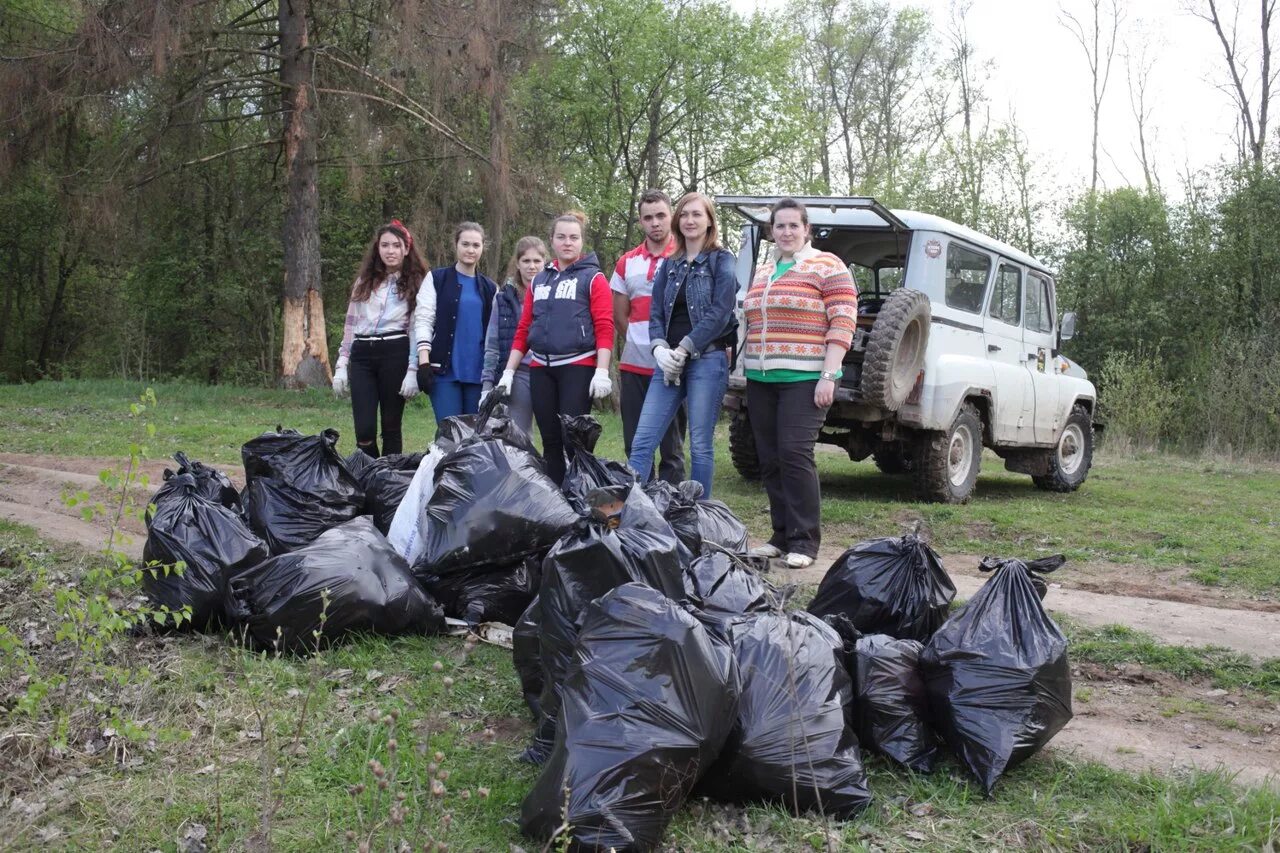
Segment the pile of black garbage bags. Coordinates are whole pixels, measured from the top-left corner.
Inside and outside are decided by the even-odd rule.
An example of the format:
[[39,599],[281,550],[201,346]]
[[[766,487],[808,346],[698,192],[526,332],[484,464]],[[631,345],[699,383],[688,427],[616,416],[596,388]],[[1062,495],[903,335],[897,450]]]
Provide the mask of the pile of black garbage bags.
[[574,850],[648,850],[659,846],[667,825],[689,795],[736,803],[768,802],[837,819],[853,818],[872,802],[864,761],[873,752],[914,772],[931,773],[949,750],[990,795],[999,777],[1042,747],[1072,717],[1066,639],[1043,608],[1044,576],[1063,561],[983,560],[992,577],[968,603],[952,612],[956,591],[930,547],[914,535],[861,542],[836,559],[806,610],[789,609],[793,588],[776,588],[747,554],[747,529],[722,502],[703,499],[698,484],[639,483],[629,467],[593,455],[600,428],[591,416],[563,419],[571,460],[562,488],[554,486],[531,442],[498,404],[446,422],[427,452],[378,458],[338,455],[333,430],[312,436],[277,429],[243,445],[246,486],[241,493],[219,472],[179,455],[150,512],[144,587],[158,608],[190,612],[190,628],[233,631],[258,647],[304,652],[358,633],[438,633],[447,619],[512,625],[515,668],[536,729],[521,758],[542,768],[520,811],[522,832]]
[[687,796],[703,796],[731,803],[770,802],[790,810],[848,820],[871,803],[864,756],[873,752],[916,773],[933,772],[948,749],[990,794],[999,777],[1042,747],[1071,717],[1066,640],[1041,605],[1042,575],[1062,564],[1061,557],[1038,561],[983,560],[993,577],[965,606],[951,613],[955,590],[931,548],[915,536],[867,541],[850,549],[833,564],[808,610],[787,610],[789,590],[776,588],[741,554],[714,545],[694,556],[650,496],[633,484],[613,482],[579,496],[593,510],[546,555],[539,596],[516,624],[513,655],[522,690],[538,725],[523,758],[543,767],[522,808],[521,829],[531,837],[578,849],[648,850],[659,846],[665,828]]

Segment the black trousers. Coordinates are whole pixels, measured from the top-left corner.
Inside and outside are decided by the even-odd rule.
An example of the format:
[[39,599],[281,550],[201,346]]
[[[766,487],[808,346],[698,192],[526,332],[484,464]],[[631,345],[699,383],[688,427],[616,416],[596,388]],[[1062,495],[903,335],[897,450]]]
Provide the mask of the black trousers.
[[814,454],[815,441],[827,414],[827,408],[819,408],[812,402],[817,380],[779,383],[747,381],[747,406],[765,489],[769,499],[773,534],[768,542],[784,552],[816,557],[821,539],[821,498]]
[[[685,479],[683,439],[687,429],[687,407],[682,403],[673,422],[661,440],[659,448],[659,465],[652,469],[658,478],[676,485]],[[630,457],[633,439],[652,377],[620,369],[621,413],[625,454]]]
[[348,367],[348,374],[357,447],[373,458],[380,456],[377,441],[379,408],[381,412],[382,450],[388,454],[397,454],[403,451],[402,420],[405,400],[398,394],[408,369],[409,340],[406,336],[389,340],[368,340],[358,339],[353,342]]
[[576,416],[589,413],[591,408],[590,385],[596,367],[577,365],[566,365],[557,367],[530,367],[530,386],[534,416],[538,425],[543,445],[543,454],[548,476],[558,485],[562,483],[566,470],[566,444],[560,415]]

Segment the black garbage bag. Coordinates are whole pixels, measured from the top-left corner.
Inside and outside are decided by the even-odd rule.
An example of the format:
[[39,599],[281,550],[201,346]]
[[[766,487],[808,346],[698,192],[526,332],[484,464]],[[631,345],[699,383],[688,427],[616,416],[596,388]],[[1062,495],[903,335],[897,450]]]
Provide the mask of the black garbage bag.
[[841,639],[828,625],[806,612],[767,612],[735,623],[730,630],[743,687],[737,722],[719,758],[703,779],[703,791],[714,798],[739,803],[761,800],[784,803],[788,810],[817,810],[836,819],[847,819],[861,812],[872,801],[856,735],[847,722],[844,710],[852,698],[852,683],[844,665]]
[[549,839],[561,825],[569,825],[569,849],[585,851],[649,851],[658,847],[667,826],[699,778],[716,757],[733,724],[740,687],[729,645],[707,630],[691,614],[650,586],[629,582],[590,604],[584,616],[573,663],[562,688],[563,704],[553,752],[522,806],[521,831],[536,839]]
[[511,418],[504,402],[505,398],[498,393],[492,393],[483,400],[477,413],[446,418],[439,424],[434,444],[446,452],[451,451],[473,437],[496,439],[529,452],[540,459],[529,435]]
[[743,615],[782,609],[795,587],[779,590],[741,559],[723,552],[716,552],[697,557],[683,573],[685,596],[702,614],[706,620],[719,626],[722,633],[730,623]]
[[[181,626],[203,631],[217,629],[224,624],[223,602],[229,578],[260,563],[270,557],[265,543],[250,531],[238,513],[205,497],[209,490],[190,473],[171,476],[165,484],[166,496],[156,503],[156,510],[148,525],[148,534],[143,550],[144,565],[142,583],[144,590],[155,606],[177,611],[186,606],[191,607],[191,618]],[[185,565],[180,573],[172,569],[179,561]]]
[[[614,486],[592,492],[591,500],[603,508],[580,520],[572,531],[557,542],[544,559],[540,599],[541,658],[544,670],[544,686],[540,702],[542,718],[533,743],[523,758],[540,764],[550,752],[559,705],[558,689],[570,667],[578,632],[578,620],[588,604],[618,586],[635,581],[651,586],[676,601],[683,597],[682,565],[678,540],[639,487]],[[621,500],[622,506],[616,515],[609,513]]]
[[424,569],[415,569],[415,576],[444,608],[446,615],[463,620],[473,626],[485,622],[498,622],[508,625],[514,625],[537,594],[541,581],[541,556],[536,554],[528,556],[509,565],[493,567],[480,565],[441,576]]
[[556,484],[545,475],[541,459],[500,439],[484,439],[476,436],[455,448],[436,465],[434,490],[422,508],[418,527],[423,533],[423,551],[414,568],[441,578],[479,566],[504,566],[513,564],[527,555],[546,551],[579,520]]
[[881,538],[858,543],[836,559],[821,583],[807,611],[819,617],[838,613],[847,616],[862,634],[884,634],[901,639],[916,639],[924,643],[945,620],[956,590],[932,549],[915,535]]
[[1033,562],[984,558],[979,568],[995,572],[982,588],[935,633],[919,657],[933,717],[947,743],[990,795],[999,777],[1041,749],[1072,717],[1070,669],[1065,636],[1045,611],[1032,580],[1032,565],[1038,573],[1052,571],[1065,561],[1061,556]]
[[620,462],[599,458],[594,455],[594,450],[603,428],[594,417],[590,414],[578,416],[560,415],[566,443],[570,453],[570,459],[561,488],[576,512],[583,516],[590,512],[590,502],[588,496],[593,490],[610,486],[630,486],[636,482],[636,475],[628,466]]
[[923,678],[919,668],[919,656],[923,646],[919,641],[895,639],[886,635],[870,635],[856,641],[852,657],[854,689],[853,716],[855,728],[862,747],[884,755],[913,771],[924,773],[932,772],[941,756],[941,740],[929,723],[929,706]]
[[302,653],[330,644],[355,631],[389,635],[440,633],[445,627],[443,611],[414,579],[406,564],[367,517],[361,517],[321,534],[315,541],[292,552],[271,558],[229,580],[227,611],[235,622],[246,627],[249,639],[260,649],[279,649]]
[[177,472],[167,468],[164,472],[164,483],[153,496],[145,512],[145,520],[149,523],[153,514],[152,505],[157,507],[175,491],[177,487],[172,484],[173,478],[180,475],[189,475],[193,477],[199,494],[208,500],[237,512],[241,510],[240,494],[225,474],[198,461],[192,462],[185,453],[178,451],[172,457],[178,464]]
[[361,451],[356,451],[344,459],[346,465],[355,476],[365,496],[364,512],[373,517],[374,522],[380,531],[386,534],[423,458],[426,453],[402,454],[390,454],[374,459]]
[[541,718],[540,697],[544,683],[540,641],[540,599],[536,596],[513,627],[513,664],[520,682],[522,695],[533,716],[535,722]]
[[268,545],[273,554],[283,554],[297,549],[313,541],[323,532],[351,520],[363,512],[365,497],[357,479],[348,469],[336,450],[339,433],[329,428],[317,436],[304,436],[294,430],[281,430],[252,439],[241,448],[247,483],[242,499],[248,524]]
[[703,491],[702,485],[695,481],[685,481],[676,486],[656,479],[645,485],[645,490],[686,547],[693,556],[717,550],[724,550],[744,555],[748,548],[748,534],[745,526],[722,501],[701,499]]

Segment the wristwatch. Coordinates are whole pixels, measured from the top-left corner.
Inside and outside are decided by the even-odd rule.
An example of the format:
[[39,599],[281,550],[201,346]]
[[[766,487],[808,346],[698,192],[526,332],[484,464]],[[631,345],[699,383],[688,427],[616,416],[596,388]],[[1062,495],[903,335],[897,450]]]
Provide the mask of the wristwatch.
[[838,376],[837,373],[829,371],[822,371],[820,374],[820,379],[825,380],[829,380],[834,382],[838,380]]

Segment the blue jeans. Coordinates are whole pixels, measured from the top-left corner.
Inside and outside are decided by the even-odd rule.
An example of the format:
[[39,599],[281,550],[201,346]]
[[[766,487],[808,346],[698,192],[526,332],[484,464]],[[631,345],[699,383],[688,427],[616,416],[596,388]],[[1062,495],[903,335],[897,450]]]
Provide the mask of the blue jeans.
[[429,394],[437,425],[445,418],[453,416],[477,413],[479,406],[482,385],[478,383],[464,383],[453,380],[447,380],[437,377]]
[[679,385],[665,385],[662,370],[657,370],[651,380],[632,444],[632,450],[628,463],[637,473],[641,482],[647,482],[650,476],[654,454],[682,402],[686,402],[687,409],[692,479],[702,484],[704,498],[711,498],[714,469],[714,432],[727,384],[728,368],[726,351],[720,350],[706,353],[687,363]]

